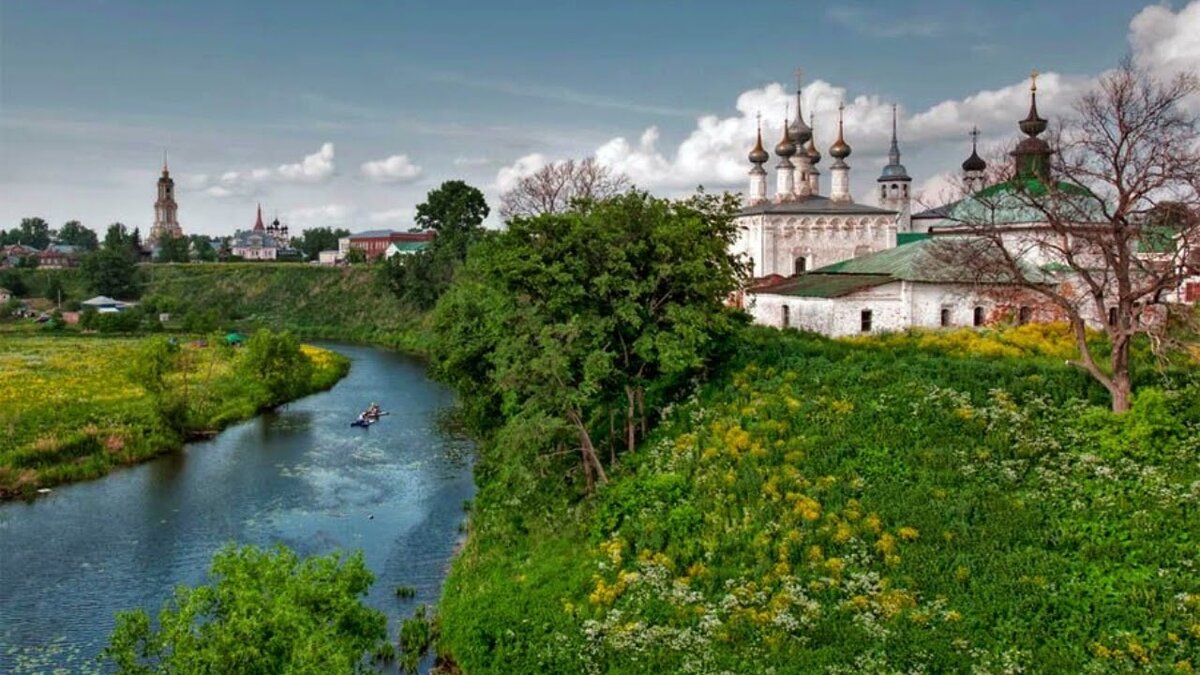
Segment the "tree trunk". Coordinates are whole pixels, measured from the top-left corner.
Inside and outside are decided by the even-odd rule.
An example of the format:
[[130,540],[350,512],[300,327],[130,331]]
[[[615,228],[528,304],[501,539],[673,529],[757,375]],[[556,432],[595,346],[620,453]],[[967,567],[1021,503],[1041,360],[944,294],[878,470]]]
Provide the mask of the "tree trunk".
[[639,387],[637,391],[641,429],[641,434],[644,439],[648,432],[648,425],[645,410],[644,388]]
[[626,427],[626,436],[627,452],[634,452],[636,445],[636,432],[635,413],[636,391],[631,387],[626,385],[625,390],[627,398]]
[[1129,369],[1129,362],[1130,342],[1126,336],[1122,336],[1114,340],[1112,355],[1110,361],[1112,369],[1111,385],[1108,387],[1112,398],[1112,412],[1120,414],[1128,411],[1131,406],[1131,391],[1132,387]]
[[588,491],[591,492],[593,487],[593,472],[601,485],[609,481],[602,465],[599,460],[590,436],[580,414],[575,409],[568,409],[567,414],[568,418],[576,427],[580,435],[580,443],[581,459],[584,464],[588,485]]

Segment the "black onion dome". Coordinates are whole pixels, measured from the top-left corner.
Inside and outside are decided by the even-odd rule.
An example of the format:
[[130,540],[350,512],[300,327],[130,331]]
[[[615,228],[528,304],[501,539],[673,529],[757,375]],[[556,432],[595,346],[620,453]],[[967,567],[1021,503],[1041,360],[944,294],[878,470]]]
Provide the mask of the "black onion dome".
[[984,171],[987,167],[986,162],[978,155],[976,150],[973,148],[971,155],[961,164],[963,171]]

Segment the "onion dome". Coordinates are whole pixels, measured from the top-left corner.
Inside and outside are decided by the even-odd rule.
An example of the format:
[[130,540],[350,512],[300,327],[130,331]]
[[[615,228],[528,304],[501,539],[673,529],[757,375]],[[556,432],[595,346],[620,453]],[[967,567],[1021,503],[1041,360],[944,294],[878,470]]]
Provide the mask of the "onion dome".
[[1031,76],[1031,105],[1027,117],[1019,122],[1019,127],[1021,131],[1031,137],[1035,137],[1045,131],[1048,125],[1048,121],[1039,117],[1036,105],[1036,79],[1038,74],[1035,70]]
[[761,129],[761,121],[759,121],[757,132],[756,144],[747,157],[751,163],[756,165],[760,165],[766,162],[770,159],[769,153],[763,148]]
[[815,129],[812,111],[810,114],[810,118],[809,122],[810,132],[808,141],[805,149],[811,165],[814,167],[820,162],[822,156],[815,144]]
[[844,104],[839,105],[838,130],[838,136],[836,140],[829,150],[829,154],[836,159],[842,160],[851,155],[851,147],[845,142],[843,134],[843,116]]
[[781,139],[775,148],[775,154],[786,160],[795,155],[797,151],[797,146],[789,131],[787,123],[787,115],[785,114],[783,129],[783,134]]
[[976,171],[980,172],[986,170],[987,166],[986,162],[977,154],[977,139],[979,135],[977,128],[974,128],[970,134],[972,137],[972,154],[961,164],[963,171]]
[[1036,108],[1036,79],[1038,74],[1035,70],[1031,76],[1031,105],[1027,117],[1019,122],[1019,127],[1028,137],[1020,141],[1012,153],[1016,161],[1016,173],[1018,177],[1049,179],[1050,157],[1053,153],[1048,143],[1038,137],[1048,126],[1047,120],[1039,117]]
[[812,129],[803,121],[802,106],[802,71],[797,68],[796,75],[796,93],[797,115],[796,119],[789,125],[789,131],[795,144],[801,148],[812,138]]

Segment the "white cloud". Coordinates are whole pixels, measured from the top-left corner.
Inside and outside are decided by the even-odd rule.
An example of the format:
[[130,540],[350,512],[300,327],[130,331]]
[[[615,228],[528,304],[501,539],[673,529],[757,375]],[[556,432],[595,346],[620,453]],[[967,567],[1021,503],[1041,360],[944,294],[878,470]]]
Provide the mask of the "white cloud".
[[352,205],[337,203],[322,205],[298,208],[286,211],[282,215],[282,220],[291,227],[302,228],[344,225],[350,223],[358,212]]
[[484,157],[458,157],[453,162],[456,167],[466,168],[470,168],[486,166],[492,163],[491,159]]
[[[292,164],[286,164],[279,166],[275,174],[280,180],[298,182],[319,182],[328,178],[333,175],[334,144],[330,142],[325,142],[318,152],[306,156],[300,163]],[[261,169],[254,172],[256,179],[264,180],[272,176],[268,170]]]
[[1139,12],[1131,21],[1129,39],[1133,52],[1135,62],[1161,77],[1170,76],[1180,72],[1200,72],[1200,0],[1195,0],[1175,13],[1165,4],[1150,5]]
[[538,152],[520,157],[512,164],[499,169],[494,186],[495,190],[499,192],[505,192],[515,187],[521,179],[536,172],[548,163],[547,158]]
[[184,177],[183,184],[189,189],[202,191],[213,197],[220,198],[251,195],[259,192],[265,183],[320,183],[330,178],[334,172],[334,144],[326,141],[317,152],[306,156],[298,163],[280,165],[276,168],[256,168],[244,171],[228,171],[217,177],[200,174]]
[[415,216],[415,209],[408,207],[403,207],[382,211],[368,213],[368,219],[372,224],[387,225],[413,225]]
[[412,163],[406,154],[390,156],[384,159],[368,161],[362,164],[360,168],[363,175],[373,181],[382,183],[397,182],[405,182],[413,180],[420,176],[423,171],[422,167]]

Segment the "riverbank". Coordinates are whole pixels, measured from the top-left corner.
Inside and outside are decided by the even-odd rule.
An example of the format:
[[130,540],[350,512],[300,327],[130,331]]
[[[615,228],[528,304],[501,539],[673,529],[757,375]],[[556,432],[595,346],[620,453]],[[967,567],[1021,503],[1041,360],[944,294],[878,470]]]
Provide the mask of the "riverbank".
[[[236,350],[214,340],[205,345],[182,339],[177,351],[169,355],[162,386],[170,390],[174,418],[166,419],[162,405],[133,371],[149,338],[9,334],[0,337],[0,490],[0,499],[32,495],[39,489],[100,476],[112,470],[179,449],[190,438],[210,436],[233,423],[252,417],[275,400],[259,378],[248,376]],[[348,372],[349,360],[328,350],[303,345],[304,358],[313,365],[308,375],[289,390],[296,398],[330,388]]]
[[563,481],[558,457],[532,449],[517,457],[513,438],[481,444],[468,544],[454,562],[439,609],[441,646],[467,672],[982,672],[1104,672],[1140,668],[1188,671],[1200,662],[1200,583],[1195,576],[1200,437],[1200,383],[1193,372],[1139,370],[1136,406],[1121,418],[1108,412],[1105,394],[1084,375],[1061,364],[1071,343],[1037,327],[1000,332],[899,335],[842,342],[789,332],[748,329],[735,355],[687,401],[675,406],[636,452],[621,455],[596,497],[584,499]]

